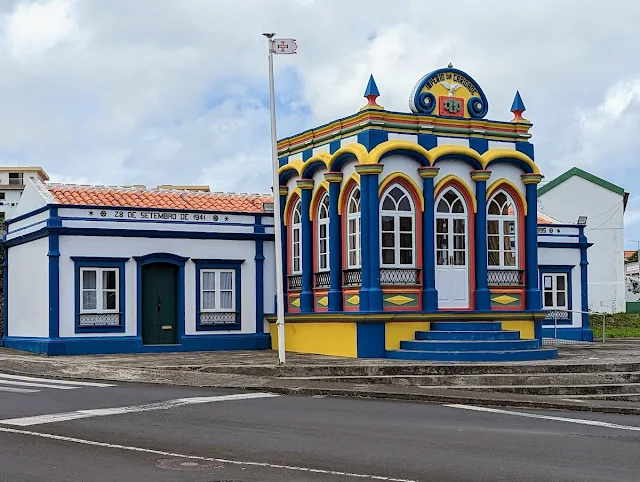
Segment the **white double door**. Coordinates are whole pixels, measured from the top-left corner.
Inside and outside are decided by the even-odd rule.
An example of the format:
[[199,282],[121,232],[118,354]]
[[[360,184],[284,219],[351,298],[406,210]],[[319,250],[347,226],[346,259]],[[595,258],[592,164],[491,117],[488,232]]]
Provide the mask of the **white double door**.
[[455,190],[450,188],[436,201],[435,229],[436,269],[436,288],[438,292],[438,309],[457,308],[469,308],[469,257],[468,214],[464,198]]

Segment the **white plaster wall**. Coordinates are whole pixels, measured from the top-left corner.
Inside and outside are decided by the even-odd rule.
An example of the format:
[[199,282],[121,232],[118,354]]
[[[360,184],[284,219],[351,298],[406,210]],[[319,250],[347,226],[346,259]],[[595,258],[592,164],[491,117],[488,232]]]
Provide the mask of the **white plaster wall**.
[[453,160],[444,160],[435,165],[440,168],[438,175],[433,179],[436,186],[440,180],[449,175],[455,175],[464,181],[468,185],[475,197],[475,183],[471,178],[470,171],[471,173],[472,168],[469,164],[463,161]]
[[357,143],[358,142],[358,138],[357,135],[352,136],[348,137],[347,137],[340,140],[340,146],[341,148],[353,143]]
[[396,173],[403,173],[409,176],[415,183],[420,191],[422,193],[422,179],[418,173],[418,168],[420,167],[420,163],[404,155],[391,155],[384,158],[382,162],[384,166],[382,172],[379,176],[379,183],[382,183],[385,178],[391,174]]
[[17,337],[49,337],[49,277],[48,273],[49,259],[47,255],[48,251],[48,238],[43,238],[25,244],[9,248],[8,271],[8,336]]
[[6,234],[6,239],[9,240],[22,236],[41,229],[46,226],[46,222],[49,217],[49,211],[40,213],[10,224],[8,227],[8,231]]
[[491,176],[487,183],[487,189],[490,189],[491,185],[503,178],[513,183],[524,196],[526,192],[526,188],[522,180],[521,176],[524,172],[518,167],[510,164],[502,163],[497,163],[489,166],[488,169],[492,171]]
[[450,137],[446,137],[438,136],[437,139],[437,146],[450,145],[457,145],[465,147],[469,147],[469,138]]
[[341,189],[344,188],[345,184],[347,183],[349,179],[355,171],[355,167],[358,163],[355,159],[354,160],[350,160],[348,161],[344,164],[341,172],[343,173],[343,179],[341,183]]
[[15,208],[12,216],[18,216],[34,210],[45,205],[46,203],[43,197],[33,185],[29,181],[26,185],[24,190],[19,198],[18,204]]
[[[74,334],[75,318],[74,263],[70,256],[121,257],[131,257],[162,252],[197,259],[224,259],[243,260],[241,271],[241,330],[205,332],[196,333],[195,278],[195,264],[189,260],[185,266],[185,335],[209,335],[233,333],[255,333],[256,288],[255,283],[255,244],[253,240],[241,241],[178,239],[126,238],[66,236],[60,236],[60,336],[87,336]],[[135,335],[137,323],[136,288],[137,276],[137,263],[132,259],[126,263],[125,335]],[[112,334],[96,334],[96,336],[115,336]]]
[[594,311],[611,313],[625,311],[624,254],[623,196],[617,194],[577,176],[573,176],[555,188],[538,197],[540,210],[563,222],[575,223],[580,215],[588,216],[585,234],[589,242],[594,244],[587,251],[588,262],[589,306]]

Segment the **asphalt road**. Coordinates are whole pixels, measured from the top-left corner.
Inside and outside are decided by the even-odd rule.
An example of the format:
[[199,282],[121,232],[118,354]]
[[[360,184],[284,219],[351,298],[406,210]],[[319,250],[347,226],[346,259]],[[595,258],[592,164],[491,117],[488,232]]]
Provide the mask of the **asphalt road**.
[[[200,481],[366,481],[370,480],[415,481],[636,481],[640,480],[640,417],[584,413],[532,412],[505,409],[506,413],[481,411],[429,404],[329,398],[270,397],[239,399],[231,391],[118,383],[113,386],[97,387],[66,384],[67,389],[23,386],[21,382],[59,386],[54,382],[13,380],[14,385],[6,385],[0,373],[0,481]],[[34,391],[28,392],[2,391],[2,387]]]

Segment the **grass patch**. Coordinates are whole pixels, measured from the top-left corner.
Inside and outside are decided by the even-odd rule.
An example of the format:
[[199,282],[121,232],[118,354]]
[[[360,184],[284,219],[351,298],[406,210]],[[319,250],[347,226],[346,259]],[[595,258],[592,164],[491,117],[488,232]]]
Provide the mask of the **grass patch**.
[[[606,316],[605,331],[606,338],[625,338],[636,337],[640,338],[640,313],[617,313]],[[589,315],[589,322],[595,339],[602,339],[602,315]]]

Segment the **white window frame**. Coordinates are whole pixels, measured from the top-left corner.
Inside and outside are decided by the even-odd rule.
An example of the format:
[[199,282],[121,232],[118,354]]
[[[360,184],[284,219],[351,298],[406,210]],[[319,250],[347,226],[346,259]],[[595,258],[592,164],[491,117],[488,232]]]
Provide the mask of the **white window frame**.
[[[116,267],[80,267],[80,282],[79,286],[80,292],[80,314],[120,313],[120,268]],[[96,291],[96,309],[84,309],[84,299],[83,295],[85,291]],[[115,272],[115,290],[106,289],[102,287],[103,279],[103,272]],[[104,301],[103,294],[106,291],[115,291],[116,297],[114,309],[105,309],[103,306]],[[96,272],[96,289],[84,289],[84,272]]]
[[[359,186],[355,186],[352,190],[349,196],[346,207],[347,207],[347,268],[352,269],[361,268],[362,264],[361,255],[361,191]],[[351,211],[351,204],[357,204],[357,211]],[[356,192],[360,194],[360,198],[357,202],[354,197]],[[351,263],[351,254],[355,254],[355,263]],[[355,231],[351,231],[351,222],[352,220],[355,227]]]
[[[569,289],[569,273],[558,273],[542,272],[542,293],[543,309],[552,310],[562,310],[569,311],[569,298],[570,294]],[[558,292],[565,292],[565,304],[562,306],[558,306],[557,301],[557,296]],[[557,282],[558,278],[564,278],[565,282],[565,290],[557,290]],[[552,292],[553,305],[551,306],[546,305],[545,293]],[[545,288],[545,278],[551,277],[552,283],[551,288]]]
[[[487,204],[487,263],[489,269],[515,270],[519,269],[519,261],[520,257],[519,248],[519,233],[517,205],[510,194],[503,190],[499,190],[494,193]],[[514,252],[515,264],[512,266],[506,266],[504,262],[505,254],[507,252],[504,248],[504,237],[511,237],[509,233],[504,233],[504,221],[512,221],[514,224],[514,232],[513,236],[515,240],[513,254]],[[506,215],[502,214],[496,215],[488,212],[492,202],[499,193],[504,194],[507,199],[507,203],[511,203],[514,211],[512,215]],[[489,234],[488,225],[489,221],[498,221],[498,226],[499,250],[489,250],[489,236],[496,236],[496,234]],[[489,252],[499,252],[499,265],[494,265],[489,264]]]
[[[220,268],[200,268],[200,304],[199,308],[201,313],[236,313],[236,296],[237,292],[236,281],[236,269]],[[231,273],[232,279],[232,290],[221,290],[221,285],[220,280],[222,272],[227,273]],[[215,273],[215,283],[214,290],[204,290],[204,277],[205,273]],[[226,292],[231,291],[232,295],[231,308],[221,308],[220,296],[223,291]],[[204,308],[204,292],[214,292],[215,308]]]
[[[299,198],[292,209],[291,220],[291,274],[298,275],[302,273],[302,219],[301,202]],[[295,255],[295,249],[296,243],[298,246],[298,256]],[[298,241],[294,242],[296,231],[298,234]],[[296,216],[297,214],[299,220],[298,222],[294,222]],[[298,268],[296,271],[296,257],[298,262]]]
[[[329,197],[327,193],[324,193],[318,204],[317,219],[317,266],[319,272],[325,272],[330,270],[330,248],[329,244],[330,240],[329,227],[330,220],[329,207]],[[321,227],[325,226],[325,237],[321,237]],[[324,238],[325,244],[325,248],[324,253],[321,247],[321,242]],[[322,260],[324,256],[326,265],[326,266],[322,268]]]
[[[410,193],[400,184],[391,184],[385,191],[380,200],[380,210],[379,214],[380,228],[380,249],[379,254],[381,267],[386,268],[415,268],[417,264],[416,255],[416,212],[414,200]],[[401,250],[400,245],[400,217],[411,217],[412,223],[411,230],[412,248],[412,263],[408,264],[400,264],[400,257]],[[390,249],[388,246],[383,248],[382,237],[383,233],[382,226],[382,216],[393,217],[394,221],[394,263],[390,264],[385,264],[382,255],[383,249]],[[411,211],[387,211],[382,208],[385,199],[394,188],[399,188],[407,197],[411,207]],[[397,205],[395,200],[391,198],[393,202]],[[406,250],[408,248],[401,248]]]

